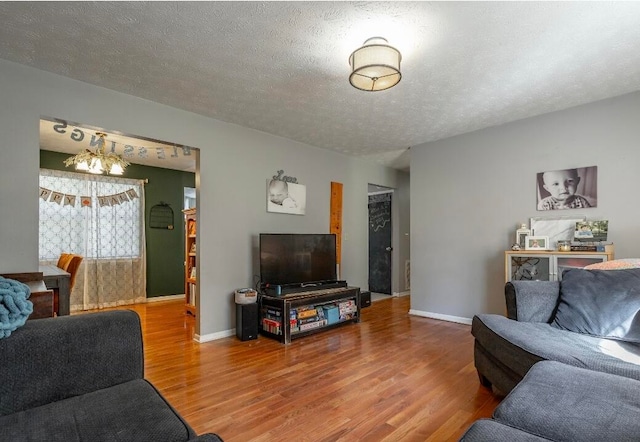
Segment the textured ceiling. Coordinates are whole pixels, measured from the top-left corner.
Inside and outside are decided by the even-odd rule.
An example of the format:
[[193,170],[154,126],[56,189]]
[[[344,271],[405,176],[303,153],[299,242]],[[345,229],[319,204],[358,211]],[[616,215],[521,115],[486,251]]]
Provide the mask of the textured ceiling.
[[[401,168],[409,167],[409,146],[640,90],[640,2],[147,2],[1,2],[0,7],[0,58],[2,58],[243,126]],[[350,53],[369,37],[381,35],[402,52],[402,82],[388,91],[369,93],[356,90],[348,83]]]

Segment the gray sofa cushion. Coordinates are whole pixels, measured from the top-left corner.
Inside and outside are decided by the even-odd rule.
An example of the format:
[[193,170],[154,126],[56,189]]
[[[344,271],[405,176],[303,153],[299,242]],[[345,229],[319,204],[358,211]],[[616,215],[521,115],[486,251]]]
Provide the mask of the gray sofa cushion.
[[473,423],[469,429],[461,437],[460,442],[512,442],[516,441],[521,442],[540,442],[548,440],[509,426],[500,423],[494,420],[482,419]]
[[494,412],[494,418],[502,423],[535,435],[556,441],[595,441],[637,441],[640,437],[640,385],[638,381],[618,376],[572,367],[552,361],[545,361],[535,365],[516,388],[508,395]]
[[151,384],[144,380],[139,379],[104,389],[0,417],[0,425],[3,440],[63,442],[82,441],[144,441],[165,442],[184,441],[196,435],[193,431],[155,389]]
[[142,378],[144,369],[143,344],[139,317],[134,311],[110,311],[28,321],[25,325],[14,332],[9,338],[0,340],[0,415],[6,415],[136,379]]
[[614,271],[596,270],[572,269],[563,274],[563,278],[561,282],[559,302],[552,326],[561,329],[594,336],[611,338],[632,342],[640,343],[640,269],[612,270]]
[[542,359],[559,361],[571,365],[619,375],[640,380],[640,344],[635,344],[598,338],[558,329],[544,323],[517,322],[499,315],[485,314],[474,316],[472,324],[472,332],[478,344],[502,364],[508,367],[520,376],[524,376],[531,366]]

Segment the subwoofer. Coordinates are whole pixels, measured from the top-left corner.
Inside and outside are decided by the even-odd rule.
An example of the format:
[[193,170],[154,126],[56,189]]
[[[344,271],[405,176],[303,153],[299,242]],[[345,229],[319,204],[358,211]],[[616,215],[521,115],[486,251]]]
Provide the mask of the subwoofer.
[[250,304],[236,304],[236,337],[242,341],[257,339],[258,334],[259,316],[258,314],[259,310],[259,303],[252,303]]

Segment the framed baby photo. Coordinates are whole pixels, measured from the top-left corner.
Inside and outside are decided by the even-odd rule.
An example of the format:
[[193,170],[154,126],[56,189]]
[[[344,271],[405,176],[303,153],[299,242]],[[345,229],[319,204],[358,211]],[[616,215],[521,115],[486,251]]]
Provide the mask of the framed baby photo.
[[267,212],[271,212],[298,215],[305,215],[306,207],[306,186],[300,184],[271,179],[267,179]]
[[556,170],[550,170],[537,173],[536,178],[537,200],[537,211],[572,209],[584,209],[597,207],[597,166],[590,166],[584,167]]
[[526,236],[525,241],[525,250],[548,250],[549,240],[548,236]]

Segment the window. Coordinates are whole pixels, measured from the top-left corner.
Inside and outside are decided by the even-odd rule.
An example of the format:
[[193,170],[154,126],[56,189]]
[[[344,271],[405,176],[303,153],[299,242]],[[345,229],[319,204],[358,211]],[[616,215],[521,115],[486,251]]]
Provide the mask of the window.
[[[142,257],[144,249],[144,189],[141,181],[129,179],[40,169],[40,188],[45,190],[46,198],[39,198],[39,260],[44,261],[57,260],[62,252],[80,254],[87,258],[103,259],[132,258]],[[64,196],[59,203],[54,202],[54,192]],[[91,201],[83,206],[83,201]],[[71,205],[72,196],[75,201]]]

